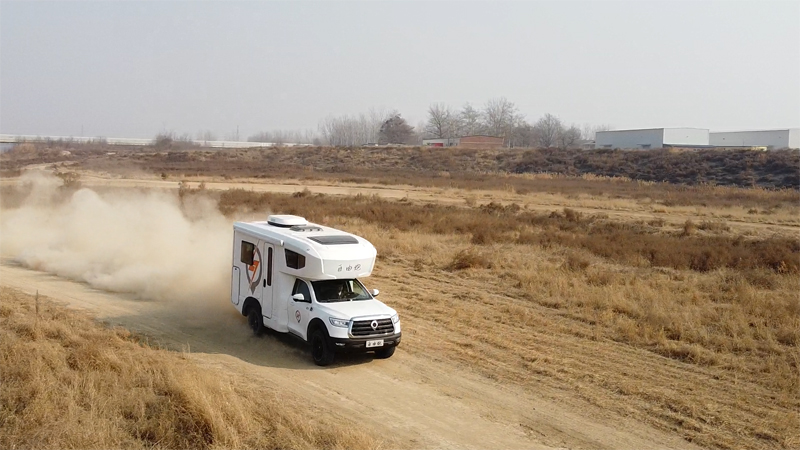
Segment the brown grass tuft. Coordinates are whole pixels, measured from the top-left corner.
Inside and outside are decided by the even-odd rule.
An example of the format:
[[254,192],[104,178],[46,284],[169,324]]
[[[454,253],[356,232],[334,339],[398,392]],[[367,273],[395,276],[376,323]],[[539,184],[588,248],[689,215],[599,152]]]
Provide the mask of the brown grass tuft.
[[480,253],[473,249],[465,249],[457,253],[449,265],[447,265],[446,270],[453,271],[465,270],[467,269],[476,268],[487,269],[493,266],[492,262],[488,259],[486,255]]

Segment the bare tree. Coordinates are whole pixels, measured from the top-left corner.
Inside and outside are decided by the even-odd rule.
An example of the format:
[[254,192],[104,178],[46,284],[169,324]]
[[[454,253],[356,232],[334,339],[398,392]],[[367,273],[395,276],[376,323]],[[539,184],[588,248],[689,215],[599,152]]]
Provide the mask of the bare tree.
[[488,134],[495,136],[502,137],[508,140],[514,127],[521,121],[521,116],[518,115],[516,105],[508,100],[504,97],[488,100],[483,111],[483,118]]
[[535,144],[533,126],[524,121],[520,121],[513,129],[509,138],[509,147],[533,147]]
[[477,110],[467,103],[462,109],[459,115],[460,130],[459,135],[463,136],[474,135],[483,133],[483,125],[481,121],[481,113]]
[[196,137],[198,141],[202,141],[206,145],[209,141],[213,141],[217,140],[216,137],[211,130],[202,130],[197,133]]
[[263,131],[247,137],[247,141],[252,142],[261,142],[278,144],[278,145],[290,143],[305,144],[311,144],[315,138],[313,131],[309,130],[276,130],[272,131]]
[[370,108],[369,112],[360,114],[357,116],[342,116],[336,117],[330,116],[320,122],[318,129],[322,138],[328,145],[337,146],[355,146],[370,143],[377,143],[379,140],[380,129],[384,122],[396,112],[383,109]]
[[595,140],[597,131],[608,131],[613,129],[610,125],[606,124],[596,125],[584,124],[581,130],[581,138],[585,140]]
[[434,103],[429,107],[428,114],[428,119],[425,130],[428,134],[436,138],[450,138],[457,137],[459,130],[459,120],[458,115],[451,110],[447,105],[440,103]]
[[561,150],[565,150],[570,148],[574,148],[578,142],[581,138],[581,129],[575,125],[571,125],[569,129],[561,128],[558,138],[558,145]]
[[536,145],[540,147],[547,148],[552,147],[558,144],[558,139],[563,129],[563,125],[560,119],[553,115],[548,113],[537,121],[533,126],[534,140]]

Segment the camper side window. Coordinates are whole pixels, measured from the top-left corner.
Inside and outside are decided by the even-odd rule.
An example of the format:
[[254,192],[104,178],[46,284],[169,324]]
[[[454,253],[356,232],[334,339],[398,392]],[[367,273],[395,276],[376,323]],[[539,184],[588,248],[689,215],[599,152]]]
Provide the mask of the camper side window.
[[247,264],[248,266],[253,265],[254,257],[255,245],[245,241],[241,241],[241,254],[240,258],[241,262]]
[[288,268],[297,269],[301,269],[305,267],[305,257],[291,250],[285,249],[286,264]]

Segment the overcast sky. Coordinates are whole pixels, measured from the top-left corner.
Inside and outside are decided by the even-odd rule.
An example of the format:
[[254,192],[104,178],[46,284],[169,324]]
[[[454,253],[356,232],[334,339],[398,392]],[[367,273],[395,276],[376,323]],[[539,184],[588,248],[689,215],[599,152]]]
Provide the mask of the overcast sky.
[[0,2],[0,7],[0,133],[76,136],[150,137],[163,130],[194,134],[207,128],[221,138],[239,128],[242,139],[260,130],[317,128],[319,120],[329,115],[355,114],[373,107],[395,108],[414,125],[425,118],[429,104],[441,101],[458,108],[468,102],[479,108],[489,99],[504,96],[515,104],[530,122],[549,112],[569,123],[610,124],[617,128],[689,126],[719,130],[800,127],[800,2],[544,2],[276,2]]

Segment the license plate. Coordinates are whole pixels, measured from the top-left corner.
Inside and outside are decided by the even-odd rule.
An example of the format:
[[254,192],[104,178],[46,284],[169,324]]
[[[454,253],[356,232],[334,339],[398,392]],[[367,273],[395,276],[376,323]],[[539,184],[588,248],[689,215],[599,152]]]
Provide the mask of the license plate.
[[366,341],[366,348],[381,347],[384,345],[384,340],[380,339],[382,340],[370,340]]

